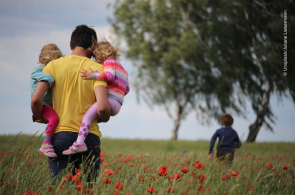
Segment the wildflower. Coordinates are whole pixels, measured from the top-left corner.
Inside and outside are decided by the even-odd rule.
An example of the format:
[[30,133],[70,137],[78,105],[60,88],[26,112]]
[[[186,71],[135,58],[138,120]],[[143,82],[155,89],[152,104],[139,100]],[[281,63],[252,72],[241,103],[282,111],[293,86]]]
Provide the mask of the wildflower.
[[122,191],[123,191],[124,187],[123,183],[117,182],[115,186],[115,189]]
[[33,190],[28,190],[26,194],[29,195],[34,195],[34,194]]
[[283,164],[282,167],[284,170],[288,170],[288,166],[285,164]]
[[101,163],[103,163],[104,159],[101,157],[100,159]]
[[100,157],[102,157],[106,156],[106,154],[102,152],[100,155]]
[[149,187],[147,191],[151,194],[155,193],[154,192],[154,190],[153,186],[151,187]]
[[199,162],[196,166],[196,167],[199,171],[200,168],[202,168],[202,164],[200,163]]
[[167,166],[162,166],[159,171],[158,174],[160,176],[167,176]]
[[216,161],[219,162],[220,162],[220,158],[217,158]]
[[230,175],[224,174],[222,177],[223,182],[224,181],[228,181],[230,179]]
[[157,181],[156,180],[155,176],[151,176],[151,180]]
[[270,162],[267,166],[268,169],[272,169],[273,167],[273,166]]
[[198,188],[199,192],[200,191],[204,190],[204,186],[202,185],[201,184]]
[[128,165],[131,167],[133,167],[133,164]]
[[239,172],[235,171],[231,171],[231,175],[237,177],[239,174]]
[[189,180],[187,182],[187,186],[188,186],[194,182]]
[[170,187],[168,189],[169,194],[170,193],[171,193],[175,192],[176,188]]
[[121,153],[117,154],[120,156],[123,154]]
[[186,164],[190,164],[190,163],[189,159]]
[[172,180],[176,179],[177,181],[181,181],[182,178],[181,175],[180,176],[177,172],[176,174],[173,174],[172,179]]
[[81,189],[84,187],[80,184],[76,185],[75,188],[76,190],[81,191]]
[[5,158],[5,156],[6,156],[4,152],[1,152],[2,157]]
[[109,169],[105,169],[104,173],[102,174],[107,175],[113,175],[115,173],[113,171]]
[[182,173],[187,173],[189,170],[186,169],[186,167],[184,167],[181,169]]
[[194,176],[194,178],[198,178],[199,181],[202,185],[202,183],[204,180],[205,179],[206,181],[207,177],[206,179],[205,175],[201,174]]
[[196,160],[196,164],[200,163],[199,162],[199,160]]
[[105,178],[101,181],[106,184],[110,184],[111,182],[112,181],[108,178]]

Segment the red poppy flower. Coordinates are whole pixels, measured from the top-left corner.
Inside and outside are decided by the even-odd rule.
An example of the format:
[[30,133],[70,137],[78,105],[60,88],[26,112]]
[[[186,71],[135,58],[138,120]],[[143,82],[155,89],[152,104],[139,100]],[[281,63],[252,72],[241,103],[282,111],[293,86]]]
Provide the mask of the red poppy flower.
[[123,183],[117,182],[115,186],[115,189],[122,191],[123,191],[124,187]]
[[151,187],[149,187],[147,191],[151,194],[155,193],[154,192],[154,190],[153,186]]
[[131,167],[133,167],[133,164],[128,165]]
[[194,182],[189,180],[187,182],[187,186],[188,186]]
[[284,170],[288,170],[288,166],[285,164],[283,164],[282,167]]
[[167,166],[162,166],[159,171],[158,174],[160,176],[167,176]]
[[175,180],[181,181],[182,178],[181,175],[180,176],[177,172],[176,174],[173,174],[172,179],[177,179]]
[[196,160],[196,164],[199,163],[199,160]]
[[105,178],[101,181],[106,184],[110,184],[111,182],[112,181],[108,178]]
[[196,167],[199,171],[200,168],[202,168],[202,164],[200,163],[199,162],[196,166]]
[[106,154],[102,152],[100,155],[100,157],[102,157],[106,156]]
[[237,177],[239,174],[239,172],[235,171],[231,171],[231,175]]
[[170,187],[169,186],[168,191],[169,193],[173,192],[172,193],[177,189],[175,188]]
[[102,158],[100,158],[101,163],[103,163],[104,159]]
[[113,171],[109,169],[105,169],[104,173],[102,174],[107,175],[113,175],[115,173]]
[[268,169],[272,169],[273,167],[273,166],[270,162],[267,166]]
[[28,190],[26,194],[29,195],[34,195],[34,194],[33,190]]
[[189,170],[186,169],[186,167],[184,167],[181,169],[182,173],[187,173]]
[[75,186],[75,189],[79,191],[84,187],[80,184],[79,184]]
[[224,174],[222,177],[223,182],[224,181],[228,181],[230,179],[230,175]]
[[202,185],[201,184],[198,188],[199,192],[200,191],[204,190],[204,186]]

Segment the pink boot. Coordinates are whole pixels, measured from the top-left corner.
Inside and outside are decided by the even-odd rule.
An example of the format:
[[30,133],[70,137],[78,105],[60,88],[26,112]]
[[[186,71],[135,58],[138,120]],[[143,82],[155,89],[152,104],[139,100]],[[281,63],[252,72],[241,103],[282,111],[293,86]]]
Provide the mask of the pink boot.
[[44,145],[42,144],[41,148],[39,150],[45,155],[49,157],[57,157],[56,153],[55,153],[52,145],[50,144]]
[[69,146],[71,147],[67,150],[63,151],[64,156],[65,155],[69,155],[77,153],[81,153],[87,151],[88,149],[85,143],[84,143],[80,145],[78,145],[75,141],[72,146]]

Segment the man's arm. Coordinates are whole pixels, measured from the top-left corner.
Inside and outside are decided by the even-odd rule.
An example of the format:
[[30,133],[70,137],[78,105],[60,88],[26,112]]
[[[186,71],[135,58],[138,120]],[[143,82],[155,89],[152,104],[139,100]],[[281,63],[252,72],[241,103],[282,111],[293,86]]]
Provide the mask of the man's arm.
[[43,98],[46,92],[50,87],[49,83],[46,81],[39,81],[37,85],[31,100],[31,109],[33,113],[34,118],[38,120],[38,119],[42,119],[41,112],[42,114],[43,104]]
[[104,86],[99,85],[94,88],[94,92],[96,97],[97,103],[97,111],[99,118],[101,122],[108,122],[109,118],[110,118],[111,110],[110,106],[108,102],[108,97],[107,88]]

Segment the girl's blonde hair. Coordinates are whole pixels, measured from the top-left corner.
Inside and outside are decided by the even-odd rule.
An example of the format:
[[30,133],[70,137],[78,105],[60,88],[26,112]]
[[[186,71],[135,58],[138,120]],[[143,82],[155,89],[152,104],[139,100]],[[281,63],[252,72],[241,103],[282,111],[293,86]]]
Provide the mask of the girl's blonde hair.
[[39,56],[39,63],[44,64],[42,65],[46,65],[51,61],[57,59],[61,57],[63,57],[63,55],[61,51],[57,46],[58,45],[56,45],[52,43],[51,43],[49,44],[48,44],[44,46],[43,47]]
[[118,53],[119,49],[117,46],[116,48],[109,43],[106,39],[104,39],[95,45],[93,50],[93,54],[97,63],[103,64],[106,60],[112,59],[117,61],[119,58],[120,54]]

